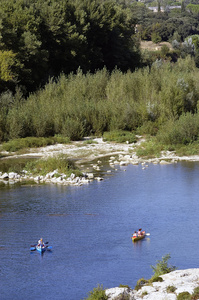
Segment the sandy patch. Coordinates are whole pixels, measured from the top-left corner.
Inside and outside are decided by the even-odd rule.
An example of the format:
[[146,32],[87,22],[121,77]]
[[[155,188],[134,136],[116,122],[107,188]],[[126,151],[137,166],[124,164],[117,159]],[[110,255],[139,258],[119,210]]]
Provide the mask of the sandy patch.
[[141,41],[140,46],[142,50],[156,51],[161,50],[162,46],[165,45],[171,50],[173,50],[172,45],[168,42],[161,42],[156,44],[151,41]]

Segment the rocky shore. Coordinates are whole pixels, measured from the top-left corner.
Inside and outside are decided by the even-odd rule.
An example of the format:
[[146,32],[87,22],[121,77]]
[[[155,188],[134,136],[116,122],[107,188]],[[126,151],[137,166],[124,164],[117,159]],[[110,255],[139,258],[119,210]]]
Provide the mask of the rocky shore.
[[[140,290],[136,291],[129,288],[118,288],[120,287],[108,289],[105,291],[107,296],[109,300],[123,299],[136,300],[142,299],[143,300],[176,300],[178,295],[184,292],[188,292],[191,296],[194,292],[195,288],[199,287],[199,268],[193,268],[195,269],[178,270],[159,276],[164,280],[161,282],[155,282],[150,285],[143,286]],[[199,296],[194,298],[195,299],[199,299]]]
[[[93,180],[97,180],[99,181],[103,179],[102,177],[94,176],[94,172],[99,170],[103,167],[100,158],[107,156],[109,160],[110,172],[113,168],[117,169],[118,166],[125,166],[131,164],[136,165],[141,164],[143,169],[147,168],[149,163],[156,164],[165,164],[176,163],[183,160],[195,161],[199,161],[199,156],[187,156],[179,157],[175,155],[175,153],[170,151],[162,152],[160,157],[146,160],[139,158],[136,154],[136,146],[141,144],[143,140],[141,136],[137,144],[121,144],[110,142],[104,142],[102,138],[94,138],[91,143],[86,143],[88,138],[83,141],[75,142],[68,144],[59,144],[51,146],[43,147],[36,149],[31,149],[27,152],[21,155],[13,153],[11,155],[8,153],[0,153],[6,156],[2,159],[30,157],[46,158],[53,155],[62,154],[66,154],[69,159],[74,159],[79,166],[83,174],[83,177],[76,177],[73,173],[69,178],[64,174],[58,174],[56,170],[47,174],[44,176],[39,175],[33,176],[25,171],[19,174],[13,172],[5,173],[0,172],[0,181],[6,184],[11,183],[29,181],[33,181],[37,183],[49,183],[67,185],[75,185],[80,186],[83,184],[87,184]],[[85,162],[89,162],[91,171],[87,171],[84,166]],[[93,163],[94,159],[98,162]]]

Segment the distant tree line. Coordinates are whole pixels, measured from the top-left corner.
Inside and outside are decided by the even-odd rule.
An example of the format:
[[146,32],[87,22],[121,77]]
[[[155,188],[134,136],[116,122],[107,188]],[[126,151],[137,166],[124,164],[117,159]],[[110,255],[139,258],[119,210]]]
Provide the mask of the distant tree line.
[[[151,40],[155,42],[166,41],[171,42],[176,39],[180,42],[183,42],[189,35],[199,34],[199,24],[198,13],[188,9],[182,12],[181,10],[177,9],[173,9],[163,12],[159,12],[155,13],[151,11],[142,3],[134,2],[131,7],[132,15],[136,16],[136,22],[139,26],[138,29],[140,36],[141,40]],[[196,6],[191,4],[190,4],[190,6]]]

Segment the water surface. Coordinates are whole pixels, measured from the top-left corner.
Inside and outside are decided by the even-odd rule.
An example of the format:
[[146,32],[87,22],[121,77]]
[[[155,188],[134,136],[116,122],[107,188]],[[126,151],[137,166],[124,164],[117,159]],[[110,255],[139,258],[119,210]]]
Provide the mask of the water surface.
[[[104,170],[104,181],[93,183],[79,187],[69,187],[52,185],[36,186],[27,186],[0,190],[0,288],[2,300],[13,299],[34,299],[41,294],[43,299],[78,300],[82,299],[98,284],[102,284],[106,288],[114,287],[120,284],[126,284],[133,288],[140,277],[150,278],[153,274],[150,265],[155,265],[157,260],[161,259],[163,255],[170,253],[171,257],[170,263],[179,269],[199,267],[197,258],[199,245],[198,233],[199,221],[198,215],[199,209],[199,163],[186,162],[169,165],[151,165],[143,170],[141,165],[124,167],[117,166],[119,170],[106,173],[107,165]],[[42,236],[53,248],[53,252],[47,252],[42,256],[38,253],[29,251],[30,245],[35,243]],[[133,244],[131,240],[131,233],[141,227],[151,234],[150,237]]]

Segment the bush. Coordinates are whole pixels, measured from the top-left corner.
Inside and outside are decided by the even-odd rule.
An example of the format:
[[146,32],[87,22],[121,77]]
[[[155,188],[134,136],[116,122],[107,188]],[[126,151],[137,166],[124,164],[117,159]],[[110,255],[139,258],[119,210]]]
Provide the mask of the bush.
[[85,300],[108,300],[108,296],[106,296],[105,291],[103,288],[103,286],[98,285],[97,288],[94,288],[93,291],[90,291],[89,294],[88,298],[85,298]]
[[46,159],[41,159],[34,161],[28,162],[25,167],[24,169],[31,173],[36,175],[37,174],[44,175],[57,169],[58,173],[62,174],[62,173],[68,176],[69,176],[73,173],[77,176],[81,176],[82,174],[79,170],[75,165],[75,164],[67,159],[67,156],[61,154],[61,155],[50,157]]
[[141,144],[142,145],[138,147],[136,152],[137,156],[142,157],[148,157],[152,158],[155,157],[159,157],[162,150],[163,150],[163,146],[159,143],[158,143],[156,139],[150,139],[150,140]]
[[149,292],[146,291],[142,292],[142,293],[141,297],[145,297],[144,296],[149,294],[147,293]]
[[163,282],[163,279],[160,277],[151,277],[153,278],[149,281],[152,282]]
[[32,148],[43,147],[49,145],[53,145],[57,143],[69,143],[70,141],[70,139],[66,137],[56,136],[54,137],[49,138],[39,137],[28,137],[19,139],[15,139],[8,141],[10,142],[4,143],[2,144],[2,148],[4,151],[13,152],[19,151],[19,150],[27,148]]
[[199,299],[199,287],[196,287],[194,290],[194,291],[191,298],[192,300],[196,300]]
[[136,138],[134,133],[128,132],[129,131],[115,130],[117,131],[104,132],[103,136],[103,140],[106,141],[113,141],[119,143],[126,143],[124,142],[134,143],[136,142]]
[[177,288],[174,286],[169,286],[171,285],[167,286],[167,290],[166,288],[167,293],[174,293]]
[[148,283],[148,280],[147,280],[143,278],[142,278],[138,280],[136,285],[134,289],[137,291],[143,287],[144,285]]
[[184,146],[178,145],[176,145],[175,152],[176,150],[176,155],[183,156],[185,156],[198,155],[199,151],[199,141],[192,143],[185,146],[184,144]]
[[194,115],[190,113],[186,113],[188,114],[183,114],[177,121],[173,122],[168,122],[159,132],[157,136],[159,140],[163,142],[165,144],[175,144],[173,145],[181,144],[186,145],[190,143],[192,143],[198,139],[199,129],[199,114]]
[[159,277],[159,276],[173,271],[177,269],[176,268],[175,266],[168,266],[168,261],[170,258],[170,254],[166,254],[166,255],[162,257],[162,260],[158,260],[156,266],[151,266],[152,270],[153,268],[154,276],[153,274],[152,278]]
[[183,293],[179,293],[177,297],[177,300],[191,300],[191,296],[189,292],[181,292]]

